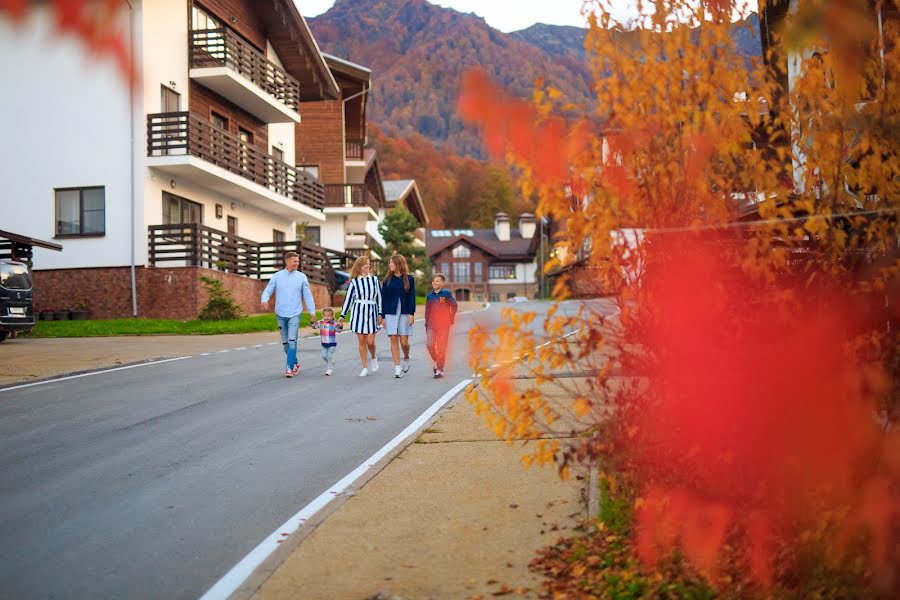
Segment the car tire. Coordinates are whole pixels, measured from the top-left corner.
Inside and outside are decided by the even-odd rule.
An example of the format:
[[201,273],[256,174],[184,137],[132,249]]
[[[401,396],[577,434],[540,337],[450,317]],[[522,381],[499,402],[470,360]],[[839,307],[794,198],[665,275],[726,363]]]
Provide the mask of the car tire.
[[0,332],[0,342],[2,342],[6,340],[8,336],[8,332]]

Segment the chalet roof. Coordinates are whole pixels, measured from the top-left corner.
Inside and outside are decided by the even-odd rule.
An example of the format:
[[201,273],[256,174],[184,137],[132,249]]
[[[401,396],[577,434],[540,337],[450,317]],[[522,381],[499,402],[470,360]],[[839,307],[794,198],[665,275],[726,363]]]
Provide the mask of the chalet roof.
[[351,78],[366,82],[371,81],[371,69],[353,62],[347,60],[327,53],[322,53],[327,65],[331,70]]
[[388,202],[396,202],[404,198],[407,193],[411,190],[413,185],[416,182],[412,179],[404,179],[400,180],[385,180],[384,185],[386,200]]
[[293,0],[273,0],[258,3],[259,11],[267,31],[267,37],[286,70],[300,82],[300,102],[339,98],[338,86],[305,20],[298,10]]
[[429,218],[423,200],[414,179],[404,179],[402,180],[384,180],[384,186],[386,205],[389,208],[402,201],[423,227],[428,226]]
[[532,247],[532,238],[523,238],[518,229],[510,229],[510,241],[500,241],[493,229],[454,229],[450,230],[427,230],[426,235],[426,252],[430,258],[443,250],[460,242],[468,243],[479,248],[500,260],[520,261],[525,260],[529,261],[534,259],[534,251]]

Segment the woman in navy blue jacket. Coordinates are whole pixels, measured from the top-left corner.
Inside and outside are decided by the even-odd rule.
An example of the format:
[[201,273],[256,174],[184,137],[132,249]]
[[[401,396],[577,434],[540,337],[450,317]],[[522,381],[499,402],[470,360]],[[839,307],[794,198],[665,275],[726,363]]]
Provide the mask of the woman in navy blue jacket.
[[[409,339],[414,321],[416,301],[415,280],[410,274],[406,260],[402,255],[393,255],[389,262],[389,271],[382,283],[381,323],[390,338],[392,355],[395,367],[394,374],[395,378],[399,378],[410,369],[410,350]],[[403,352],[403,361],[401,367],[400,351],[401,347]]]

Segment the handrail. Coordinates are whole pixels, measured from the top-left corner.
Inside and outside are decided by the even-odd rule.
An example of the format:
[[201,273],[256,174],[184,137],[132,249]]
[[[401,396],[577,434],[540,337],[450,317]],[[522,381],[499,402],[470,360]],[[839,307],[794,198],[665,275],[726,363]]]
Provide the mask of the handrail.
[[183,266],[193,266],[213,268],[243,276],[263,279],[268,278],[283,267],[284,252],[293,251],[300,253],[300,268],[307,276],[310,282],[326,286],[333,293],[337,286],[334,268],[325,249],[315,245],[298,241],[268,242],[260,243],[196,223],[153,225],[148,227],[149,265],[176,262]]
[[239,175],[289,199],[317,209],[323,208],[325,203],[324,187],[318,180],[307,173],[271,156],[256,146],[244,142],[235,135],[222,129],[187,112],[171,112],[147,115],[148,156],[192,155]]
[[367,206],[377,213],[380,207],[378,202],[374,195],[366,189],[364,184],[325,184],[324,189],[324,202],[326,207],[343,207],[347,206],[358,207],[363,207]]
[[216,29],[190,30],[189,67],[202,68],[206,67],[225,66],[247,78],[277,100],[295,112],[299,110],[300,92],[300,83],[280,67],[266,58],[264,54],[246,41],[230,28],[221,27]]

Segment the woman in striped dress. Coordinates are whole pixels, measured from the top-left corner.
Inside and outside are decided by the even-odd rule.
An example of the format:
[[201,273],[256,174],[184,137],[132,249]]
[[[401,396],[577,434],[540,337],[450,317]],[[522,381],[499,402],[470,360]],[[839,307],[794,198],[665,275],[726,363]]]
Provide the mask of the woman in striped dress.
[[379,329],[378,320],[382,305],[381,287],[377,276],[371,274],[371,265],[368,257],[358,257],[350,272],[351,279],[338,322],[343,323],[348,312],[352,310],[350,322],[350,329],[357,334],[358,346],[362,367],[359,377],[364,377],[379,370],[376,356],[375,333]]

